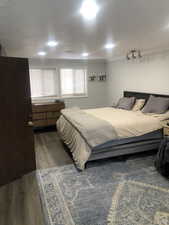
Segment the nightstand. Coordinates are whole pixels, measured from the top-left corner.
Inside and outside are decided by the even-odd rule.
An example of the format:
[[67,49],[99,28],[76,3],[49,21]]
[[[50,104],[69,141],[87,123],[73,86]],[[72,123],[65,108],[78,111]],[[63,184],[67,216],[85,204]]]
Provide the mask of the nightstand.
[[164,131],[164,135],[166,136],[169,136],[169,126],[168,125],[164,125],[164,129],[163,127]]

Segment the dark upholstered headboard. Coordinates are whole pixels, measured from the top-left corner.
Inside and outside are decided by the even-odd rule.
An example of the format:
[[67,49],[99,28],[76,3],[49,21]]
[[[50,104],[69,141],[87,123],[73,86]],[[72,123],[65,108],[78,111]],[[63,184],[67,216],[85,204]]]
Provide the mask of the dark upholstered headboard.
[[150,95],[152,95],[158,97],[164,97],[169,98],[169,95],[156,94],[152,93],[146,93],[138,92],[128,91],[124,91],[124,97],[135,97],[137,99],[145,99],[147,101]]

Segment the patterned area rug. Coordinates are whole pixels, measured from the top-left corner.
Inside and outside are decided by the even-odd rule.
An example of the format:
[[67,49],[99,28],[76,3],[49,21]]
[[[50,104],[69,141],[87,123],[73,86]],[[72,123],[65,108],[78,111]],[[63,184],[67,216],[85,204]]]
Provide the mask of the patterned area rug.
[[115,160],[99,161],[88,164],[88,168],[83,172],[78,172],[74,166],[75,165],[66,165],[61,167],[42,170],[38,171],[37,175],[40,188],[40,193],[47,225],[169,225],[169,181],[167,180],[157,173],[153,165],[154,157],[152,156],[138,156],[136,157],[131,157],[125,160]]

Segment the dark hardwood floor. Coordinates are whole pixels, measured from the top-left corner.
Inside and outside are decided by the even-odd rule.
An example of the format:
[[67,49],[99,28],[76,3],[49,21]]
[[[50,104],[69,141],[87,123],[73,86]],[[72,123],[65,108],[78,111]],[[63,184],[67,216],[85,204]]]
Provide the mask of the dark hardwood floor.
[[63,151],[63,146],[57,135],[58,134],[54,131],[55,132],[49,132],[36,134],[35,137],[36,158],[37,169],[43,169],[52,167],[61,166],[67,164],[73,163],[71,159],[66,151]]
[[[33,173],[28,174],[21,178],[11,183],[0,188],[0,225],[45,225],[39,194],[38,185],[35,172],[31,172]],[[48,132],[46,133],[40,133],[35,134],[35,141],[36,155],[37,169],[44,169],[57,166],[61,166],[65,164],[69,164],[73,162],[67,153],[63,151],[63,147],[56,134],[56,132]]]

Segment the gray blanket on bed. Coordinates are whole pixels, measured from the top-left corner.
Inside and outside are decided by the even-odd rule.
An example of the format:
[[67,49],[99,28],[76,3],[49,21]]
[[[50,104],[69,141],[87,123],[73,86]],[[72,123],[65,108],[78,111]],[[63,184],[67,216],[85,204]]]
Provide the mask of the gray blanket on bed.
[[61,111],[62,115],[71,123],[74,128],[78,130],[78,131],[88,144],[91,148],[92,148],[104,143],[113,139],[117,139],[118,137],[117,133],[110,123],[109,123],[106,121],[100,119],[85,112],[84,111],[77,108],[72,108],[74,109],[65,109]]

